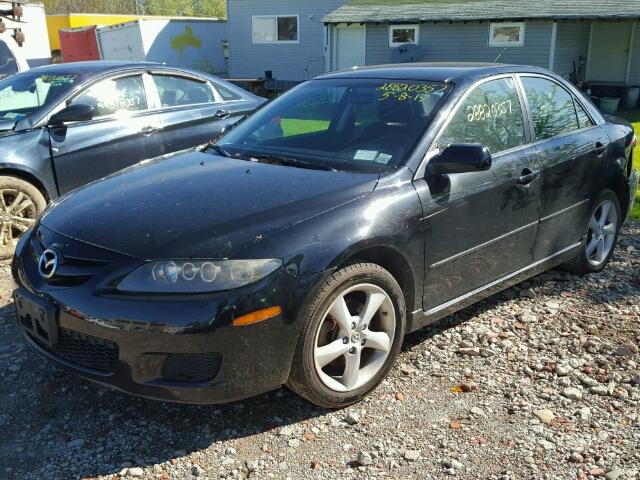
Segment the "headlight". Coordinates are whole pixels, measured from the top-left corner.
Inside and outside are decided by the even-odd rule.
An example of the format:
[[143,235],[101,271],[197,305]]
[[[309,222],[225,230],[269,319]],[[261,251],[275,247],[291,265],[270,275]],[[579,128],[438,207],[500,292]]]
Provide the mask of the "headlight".
[[282,265],[282,261],[277,259],[263,259],[259,260],[223,260],[219,261],[207,260],[186,261],[182,260],[170,260],[151,262],[143,265],[132,272],[120,282],[117,288],[122,291],[153,293],[199,293],[229,290],[247,285],[258,281],[276,270]]

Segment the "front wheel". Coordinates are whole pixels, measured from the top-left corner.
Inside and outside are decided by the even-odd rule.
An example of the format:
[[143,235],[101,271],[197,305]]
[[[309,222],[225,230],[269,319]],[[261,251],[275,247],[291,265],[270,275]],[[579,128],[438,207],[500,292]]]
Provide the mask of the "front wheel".
[[10,258],[13,254],[19,237],[34,224],[38,215],[43,212],[46,206],[46,199],[35,186],[19,178],[8,176],[0,176],[0,259]]
[[620,203],[616,194],[610,190],[604,190],[595,202],[588,220],[586,236],[580,249],[576,256],[564,266],[570,271],[579,274],[585,274],[599,272],[606,266],[614,252],[622,217]]
[[387,374],[395,359],[401,346],[405,331],[405,304],[402,290],[393,276],[379,265],[368,263],[356,263],[340,269],[332,274],[303,313],[306,323],[298,343],[287,387],[318,406],[329,408],[342,408],[357,402],[373,390]]

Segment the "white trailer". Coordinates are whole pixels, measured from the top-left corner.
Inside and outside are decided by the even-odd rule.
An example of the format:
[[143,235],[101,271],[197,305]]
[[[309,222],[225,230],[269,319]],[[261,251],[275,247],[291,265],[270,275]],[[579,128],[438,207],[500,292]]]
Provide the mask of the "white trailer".
[[[32,67],[43,65],[50,63],[51,51],[48,37],[44,5],[40,3],[30,3],[21,5],[23,14],[19,21],[15,21],[10,18],[2,17],[2,22],[5,28],[5,32],[0,34],[0,76],[4,76],[22,71]],[[17,28],[25,36],[21,46],[12,38]],[[13,3],[0,1],[0,10],[5,11],[11,10]]]
[[103,60],[153,61],[173,66],[189,68],[215,74],[221,74],[227,71],[223,47],[228,37],[227,21],[210,18],[186,18],[184,19],[141,19],[115,25],[98,28],[97,32],[99,48]]

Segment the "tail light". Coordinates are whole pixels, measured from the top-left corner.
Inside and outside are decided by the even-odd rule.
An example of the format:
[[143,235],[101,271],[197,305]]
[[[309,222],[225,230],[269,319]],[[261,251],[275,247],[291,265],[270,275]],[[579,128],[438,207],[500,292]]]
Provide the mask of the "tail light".
[[637,143],[637,136],[634,134],[631,144],[632,147],[636,147]]

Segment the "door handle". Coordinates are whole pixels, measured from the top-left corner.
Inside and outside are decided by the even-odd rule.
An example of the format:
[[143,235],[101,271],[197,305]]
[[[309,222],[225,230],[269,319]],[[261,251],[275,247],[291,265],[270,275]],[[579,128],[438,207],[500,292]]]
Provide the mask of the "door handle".
[[223,119],[229,117],[231,114],[230,110],[220,109],[213,115],[217,118]]
[[525,186],[529,185],[529,184],[535,180],[540,177],[540,172],[533,172],[530,170],[525,168],[521,173],[521,176],[517,178],[517,184]]
[[144,126],[140,131],[141,134],[145,136],[149,136],[157,132],[158,132],[159,128],[151,126]]
[[606,152],[608,146],[600,142],[597,142],[595,148],[594,152],[595,152],[597,156],[601,156],[602,155]]

